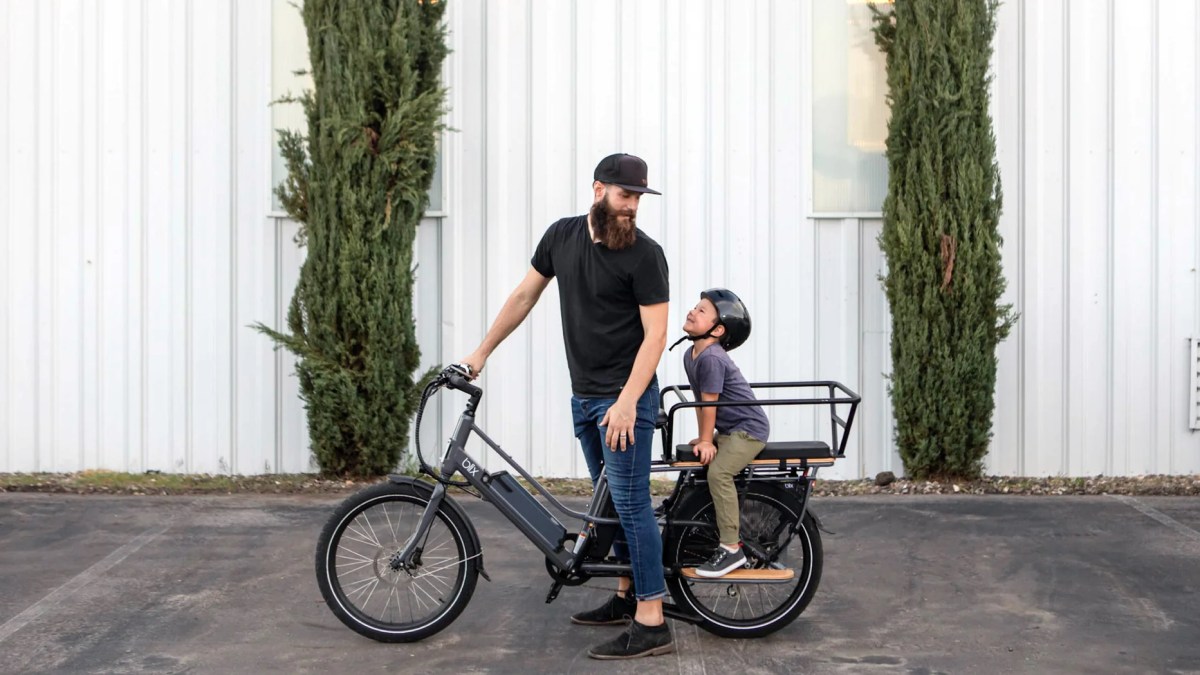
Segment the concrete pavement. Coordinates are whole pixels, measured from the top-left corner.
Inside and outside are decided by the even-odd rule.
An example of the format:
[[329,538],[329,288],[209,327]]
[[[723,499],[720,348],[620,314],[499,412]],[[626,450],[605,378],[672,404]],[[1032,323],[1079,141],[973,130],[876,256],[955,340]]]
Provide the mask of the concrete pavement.
[[316,536],[340,496],[116,497],[0,494],[0,672],[197,672],[497,672],[711,673],[846,672],[1200,672],[1200,500],[1193,498],[879,496],[817,499],[813,505],[826,526],[824,575],[814,602],[793,625],[760,640],[725,640],[672,621],[679,650],[673,655],[627,662],[592,662],[585,651],[619,629],[572,626],[568,614],[602,602],[612,583],[600,580],[581,588],[567,588],[553,605],[542,602],[549,585],[540,556],[490,505],[458,495],[481,536],[490,583],[481,579],[471,603],[454,625],[422,643],[391,645],[374,643],[343,627],[324,605],[314,580],[313,564]]

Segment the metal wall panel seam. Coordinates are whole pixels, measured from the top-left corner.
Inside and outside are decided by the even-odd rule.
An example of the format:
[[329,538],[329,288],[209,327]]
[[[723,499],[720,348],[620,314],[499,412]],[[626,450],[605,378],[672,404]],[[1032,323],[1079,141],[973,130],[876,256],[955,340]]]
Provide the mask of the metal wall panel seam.
[[[1159,59],[1160,55],[1158,26],[1160,5],[1159,0],[1151,0],[1150,68],[1150,123],[1149,128],[1151,145],[1150,150],[1150,184],[1149,197],[1150,201],[1152,273],[1150,283],[1151,300],[1150,305],[1150,351],[1151,411],[1159,411],[1159,381],[1161,373],[1158,368],[1160,320],[1159,307],[1160,284],[1159,277],[1161,268],[1159,254],[1160,247],[1159,190],[1159,136],[1158,132],[1159,112],[1158,98],[1159,94],[1158,80],[1160,75]],[[1149,465],[1151,473],[1159,473],[1158,460],[1159,427],[1152,412],[1150,427]]]
[[[525,41],[524,50],[526,75],[525,86],[526,113],[525,118],[526,132],[525,157],[526,189],[524,190],[526,221],[523,226],[525,250],[532,251],[531,244],[533,221],[533,140],[535,131],[533,123],[534,95],[533,42],[540,37],[534,33],[533,8],[533,0],[526,0],[525,5],[526,34],[529,38]],[[523,374],[526,383],[524,395],[527,414],[524,421],[527,442],[524,449],[524,467],[533,467],[533,450],[536,438],[533,408],[534,376],[532,367],[528,367]],[[534,353],[533,327],[531,319],[524,333],[525,350],[531,357]]]
[[239,284],[238,251],[238,206],[239,168],[237,159],[238,135],[238,69],[239,61],[238,38],[238,18],[236,0],[229,0],[229,29],[230,33],[229,90],[230,145],[228,150],[229,192],[228,214],[230,225],[228,234],[230,263],[229,310],[230,319],[229,334],[230,347],[229,390],[230,424],[229,428],[230,444],[229,472],[236,475],[238,464],[238,409],[239,385],[237,376],[238,370],[238,288]]
[[[1027,163],[1026,151],[1026,0],[1020,0],[1017,5],[1018,46],[1017,63],[1018,92],[1017,149],[1017,257],[1017,311],[1021,312],[1027,307],[1026,296],[1027,286],[1025,282],[1026,264],[1026,189]],[[1025,444],[1026,410],[1026,382],[1025,378],[1026,354],[1026,321],[1018,320],[1017,333],[1017,398],[1015,402],[1017,417],[1016,450],[1017,470],[1020,475],[1024,475],[1026,470],[1025,456],[1028,449]]]
[[[143,314],[133,315],[130,294],[140,289],[133,288],[128,270],[131,265],[132,254],[138,247],[131,245],[131,236],[136,236],[131,216],[130,179],[135,168],[131,166],[130,155],[135,133],[131,132],[134,102],[140,103],[140,99],[133,99],[134,93],[130,90],[129,79],[132,71],[130,53],[136,43],[128,28],[132,25],[134,0],[126,0],[123,5],[125,12],[125,34],[123,71],[125,79],[124,92],[122,98],[124,105],[124,135],[126,148],[123,154],[124,162],[123,198],[124,214],[123,220],[125,232],[123,240],[124,256],[126,271],[122,274],[123,286],[122,303],[125,315],[122,322],[124,358],[122,378],[124,398],[121,413],[121,419],[123,447],[119,448],[124,470],[129,471],[133,468],[130,461],[131,443],[130,415],[132,395],[133,351],[131,347],[131,324],[135,319],[140,327]],[[139,369],[144,361],[144,354],[137,353]],[[139,70],[145,60],[142,56],[138,61]],[[145,165],[138,161],[138,168]]]
[[[813,132],[812,115],[813,97],[812,93],[814,60],[811,46],[813,42],[813,3],[805,3],[807,10],[802,9],[797,12],[801,23],[800,34],[801,42],[810,47],[798,49],[799,60],[798,64],[800,81],[798,107],[801,128],[798,141],[804,148],[806,143],[809,149],[804,159],[798,163],[800,200],[799,226],[807,229],[799,234],[796,250],[801,253],[805,250],[805,239],[808,239],[808,250],[813,252],[813,263],[809,269],[811,294],[809,298],[811,325],[818,325],[817,299],[819,290],[819,256],[814,255],[817,249],[817,219],[813,217],[814,190],[813,186],[814,172],[812,146]],[[811,343],[806,354],[802,354],[799,359],[801,377],[816,375],[819,350],[819,332],[813,329]],[[815,411],[808,419],[815,419]],[[802,416],[800,424],[805,424]]]
[[111,281],[106,269],[110,261],[106,246],[111,237],[108,231],[108,213],[116,199],[105,183],[109,169],[107,143],[114,132],[106,88],[113,86],[107,81],[118,79],[106,67],[106,53],[117,40],[105,40],[111,36],[105,25],[105,7],[98,4],[96,21],[83,29],[95,32],[95,50],[92,63],[96,73],[96,122],[94,179],[96,184],[97,203],[93,222],[84,221],[86,235],[92,246],[91,251],[95,281],[85,295],[85,302],[94,313],[94,338],[84,343],[84,347],[90,354],[93,379],[89,388],[95,413],[94,425],[88,439],[90,445],[82,447],[84,468],[99,468],[103,462],[101,449],[105,444],[106,426],[111,414],[112,403],[106,390],[109,383],[106,370],[110,361],[115,360],[106,348],[107,337],[111,325],[119,322],[119,317],[115,319],[106,302]]
[[[49,410],[43,412],[48,418],[49,438],[40,438],[46,445],[42,451],[48,453],[50,466],[58,470],[59,438],[56,432],[58,421],[55,417],[58,399],[59,360],[55,350],[58,346],[59,329],[54,307],[59,291],[58,273],[52,252],[38,251],[38,280],[42,280],[42,268],[43,256],[49,264],[49,302],[44,306],[49,316],[49,358],[44,362],[49,368]],[[37,167],[38,210],[34,213],[41,213],[42,193],[48,193],[49,249],[53,251],[55,242],[59,236],[59,210],[54,191],[59,179],[58,162],[54,161],[59,135],[53,124],[49,124],[49,145],[41,145],[34,156]],[[38,92],[37,98],[40,102],[43,96],[49,97],[49,109],[46,115],[53,115],[56,107],[54,84],[58,78],[55,55],[59,45],[58,26],[52,8],[49,20],[49,45],[45,50],[49,54],[45,65],[50,74],[49,79],[38,82],[38,88],[49,91],[49,95]],[[49,178],[44,186],[41,179],[43,171],[49,171]],[[37,293],[39,298],[47,289],[40,288]],[[41,138],[42,129],[38,129],[37,139]],[[38,122],[42,117],[42,112],[38,109]],[[42,362],[42,354],[38,354],[38,362]],[[42,417],[43,411],[38,411],[38,419]],[[38,36],[41,36],[41,26],[38,26]],[[42,239],[38,239],[38,247],[42,245]],[[42,318],[38,315],[38,323],[42,324]],[[44,346],[48,342],[37,341]],[[37,405],[41,408],[41,397]],[[49,165],[48,170],[42,165]]]
[[[1200,335],[1200,273],[1196,273],[1200,265],[1200,237],[1195,233],[1200,233],[1200,202],[1196,202],[1196,196],[1200,194],[1200,49],[1197,45],[1197,41],[1193,39],[1192,44],[1194,55],[1194,79],[1193,83],[1194,111],[1193,122],[1194,126],[1193,153],[1194,180],[1193,197],[1193,258],[1191,267],[1193,280],[1192,317],[1192,336]],[[1200,37],[1200,10],[1195,14],[1193,36]],[[1171,466],[1175,466],[1174,447],[1172,447]],[[1200,464],[1193,459],[1193,466]],[[1191,436],[1196,437],[1194,431]],[[1190,410],[1189,415],[1194,413]]]
[[193,158],[193,125],[194,81],[193,58],[194,0],[185,0],[184,47],[185,51],[184,116],[185,135],[184,220],[184,270],[185,286],[184,291],[185,387],[184,423],[185,433],[184,462],[185,472],[191,472],[193,464],[193,417],[194,393],[193,360],[194,356],[193,341],[193,227],[194,223],[193,210],[192,162]]
[[[730,246],[726,245],[730,229],[730,199],[725,197],[730,189],[730,145],[732,145],[730,127],[730,101],[734,98],[730,94],[730,70],[731,35],[730,4],[721,1],[720,7],[724,12],[721,17],[721,57],[719,61],[722,68],[721,76],[721,219],[713,225],[713,243],[715,248],[708,251],[720,251],[721,261],[721,272],[726,284],[730,283]],[[708,265],[712,268],[713,256],[709,253]],[[708,142],[712,144],[713,138],[709,137]],[[718,232],[721,238],[718,242]]]
[[[141,127],[140,159],[143,172],[141,182],[140,243],[139,256],[141,263],[141,273],[139,293],[139,310],[143,318],[141,322],[139,376],[141,385],[138,409],[140,413],[139,437],[140,471],[149,469],[148,428],[148,406],[149,378],[147,365],[149,352],[148,341],[149,331],[145,317],[149,316],[148,305],[149,270],[147,225],[149,209],[148,171],[149,157],[148,125],[143,123]],[[149,116],[148,86],[149,72],[149,17],[148,0],[141,0],[140,7],[141,17],[141,73],[139,99],[143,121]]]
[[711,140],[713,136],[712,119],[713,91],[712,73],[713,69],[713,56],[712,43],[713,39],[712,0],[705,0],[705,24],[704,39],[707,44],[705,51],[706,58],[705,65],[709,77],[705,78],[705,107],[704,112],[705,118],[704,125],[706,142],[704,148],[705,164],[703,173],[705,193],[704,240],[707,244],[706,249],[711,252],[715,244],[713,233],[712,215],[714,190],[712,183],[713,179],[712,170],[712,145]]
[[[81,184],[91,183],[94,202],[90,210],[85,196],[82,210],[93,213],[93,218],[80,220],[81,237],[84,243],[84,255],[88,260],[80,294],[82,335],[78,365],[83,394],[80,405],[84,412],[79,445],[76,450],[81,468],[93,468],[88,462],[89,451],[98,445],[100,424],[104,410],[99,394],[103,371],[96,345],[103,334],[103,317],[98,301],[103,288],[102,234],[99,230],[104,209],[105,197],[101,175],[103,126],[103,98],[104,76],[101,56],[104,46],[103,30],[99,28],[101,8],[96,5],[91,21],[83,20],[80,73],[86,72],[83,60],[90,57],[93,70],[93,85],[83,87],[84,117],[93,124],[94,134],[90,139],[85,135],[81,139],[85,147],[90,146],[93,152],[90,157],[85,153],[79,167]],[[53,241],[58,241],[62,235],[58,216],[56,212],[52,217]],[[59,328],[54,320],[51,344],[58,345]],[[55,433],[50,453],[57,455],[60,447]],[[57,403],[59,396],[56,373],[54,391],[51,400]],[[57,371],[59,367],[58,359],[52,354],[51,365]],[[55,177],[49,184],[51,193],[58,181]],[[51,146],[51,153],[57,150],[58,143],[56,138]],[[52,83],[60,74],[52,67]],[[55,294],[59,277],[55,269]],[[52,109],[58,109],[57,102],[53,100]],[[54,52],[58,49],[56,38]],[[87,53],[90,45],[92,53]]]
[[[669,44],[667,27],[669,10],[668,6],[664,3],[659,24],[659,36],[660,42],[663,46],[662,57],[659,63],[660,71],[660,82],[664,83],[660,90],[659,115],[659,126],[663,131],[659,136],[659,154],[664,163],[669,160],[668,136],[667,131],[668,127],[667,112],[669,102],[667,92],[669,52],[667,48]],[[665,246],[674,246],[674,242],[668,240],[669,230],[668,223],[667,200],[661,199],[656,201],[659,207],[659,217],[663,234],[661,244]],[[663,187],[661,191],[666,193],[673,189],[669,181],[670,174],[664,166],[660,174]]]
[[[274,404],[274,458],[276,470],[283,470],[283,428],[284,404],[283,400],[284,384],[284,352],[276,346],[273,350],[274,377],[276,394]],[[283,241],[282,218],[273,217],[269,219],[273,225],[274,275],[274,309],[275,327],[281,331],[285,329],[283,302],[284,284],[283,285],[282,251]]]
[[14,390],[11,371],[12,351],[10,308],[15,304],[10,296],[13,276],[11,261],[11,247],[9,232],[12,223],[11,202],[12,187],[10,182],[12,157],[9,139],[12,125],[10,84],[12,63],[11,12],[11,3],[0,1],[0,40],[4,41],[0,49],[0,143],[0,158],[4,158],[0,166],[0,256],[4,263],[0,275],[0,387],[4,395],[0,397],[0,470],[12,471],[11,452],[12,438],[9,408],[9,398]]
[[[861,393],[864,389],[865,376],[864,349],[864,309],[862,281],[864,277],[864,266],[863,235],[864,223],[862,219],[855,219],[856,239],[856,264],[854,278],[857,287],[855,308],[856,316],[855,342],[856,348],[855,356],[857,376],[854,390]],[[866,477],[868,463],[865,456],[866,451],[864,434],[866,426],[860,422],[854,430],[854,439],[859,458],[856,478]],[[881,452],[879,457],[871,458],[870,465],[881,466],[885,463]]]
[[[775,109],[775,89],[773,85],[776,73],[774,32],[771,28],[775,22],[776,6],[774,0],[768,0],[766,13],[767,69],[767,129],[766,133],[767,163],[766,197],[767,203],[767,228],[772,245],[774,244],[776,195],[775,182],[771,179],[774,157],[770,149],[774,147],[774,133],[776,120]],[[796,375],[776,373],[775,368],[776,363],[775,340],[770,340],[766,352],[766,372],[774,378],[793,377]],[[777,291],[779,284],[770,283],[765,290],[767,310],[771,315],[775,315],[777,304]],[[768,256],[766,263],[768,270],[768,278],[773,278],[776,271],[774,256]]]
[[[480,172],[481,176],[480,193],[480,211],[482,226],[481,239],[484,254],[480,256],[480,273],[478,278],[482,287],[476,295],[479,299],[480,325],[483,331],[487,331],[489,315],[486,289],[488,281],[488,257],[485,252],[489,249],[490,228],[486,218],[489,212],[488,172],[489,164],[489,108],[487,104],[489,100],[488,73],[489,25],[488,14],[485,8],[480,23],[481,38],[480,45],[482,103],[480,114]],[[481,338],[481,336],[469,336],[468,344],[472,343],[473,339]],[[481,458],[486,463],[486,450]]]
[[[110,461],[119,461],[125,471],[130,470],[130,375],[133,353],[130,346],[130,324],[133,318],[130,303],[130,286],[127,268],[130,263],[130,235],[132,230],[130,220],[130,147],[132,140],[130,130],[130,48],[133,41],[129,33],[131,0],[121,1],[123,17],[121,55],[125,57],[121,65],[121,179],[121,235],[120,240],[122,252],[121,260],[126,270],[119,275],[121,289],[120,302],[121,311],[120,326],[122,360],[120,380],[121,398],[120,422],[121,447],[114,452],[120,453],[120,458],[103,458],[100,465],[106,465]],[[104,448],[100,448],[100,453],[104,453]]]
[[[572,85],[571,107],[572,125],[572,130],[577,130],[579,125],[579,85],[580,79],[577,75],[579,71],[579,40],[571,39],[571,45],[572,73],[577,74],[571,77]],[[570,467],[573,477],[581,474],[579,463],[582,456],[582,451],[572,448],[572,452],[568,453],[570,458]],[[571,166],[573,172],[578,172],[580,154],[577,140],[572,144],[571,151],[572,157]],[[575,27],[579,26],[578,2],[572,2],[570,8],[570,26]],[[577,173],[572,173],[572,184],[582,184],[583,180]],[[572,138],[577,139],[577,135],[573,133]]]
[[[1196,41],[1200,40],[1200,12],[1196,12],[1193,34],[1196,38],[1193,42],[1193,77],[1192,90],[1195,114],[1193,118],[1193,139],[1192,158],[1195,168],[1193,196],[1200,196],[1200,47],[1196,47]],[[1193,242],[1192,277],[1193,281],[1192,302],[1193,307],[1192,318],[1192,334],[1200,337],[1200,274],[1196,273],[1196,268],[1200,268],[1200,237],[1194,237]],[[1200,232],[1200,203],[1193,202],[1193,218],[1196,223],[1191,232]]]
[[1106,134],[1105,179],[1106,198],[1105,233],[1106,251],[1105,255],[1106,297],[1105,301],[1106,365],[1106,396],[1105,473],[1110,474],[1115,470],[1113,435],[1115,431],[1114,418],[1114,328],[1115,224],[1114,220],[1115,200],[1115,175],[1114,168],[1115,146],[1115,7],[1114,0],[1106,0],[1106,45],[1107,49],[1106,74]]
[[[1196,202],[1196,196],[1200,194],[1200,152],[1200,49],[1197,45],[1197,41],[1193,40],[1191,44],[1193,49],[1193,169],[1194,173],[1193,178],[1193,256],[1191,265],[1193,284],[1192,307],[1192,336],[1200,336],[1200,273],[1196,273],[1200,265],[1200,231],[1200,202]],[[1194,13],[1193,35],[1200,38],[1200,10]],[[1172,442],[1169,458],[1170,466],[1175,467],[1175,448]],[[1189,410],[1189,418],[1196,412]],[[1189,363],[1189,369],[1196,366]],[[1190,435],[1195,438],[1194,430]]]
[[1061,312],[1063,356],[1060,366],[1060,376],[1063,383],[1063,409],[1061,413],[1064,420],[1060,440],[1062,473],[1071,476],[1071,431],[1072,427],[1071,406],[1072,391],[1070,378],[1072,357],[1071,342],[1071,295],[1070,291],[1071,267],[1071,192],[1070,188],[1071,152],[1070,117],[1071,107],[1071,29],[1069,0],[1061,0],[1062,12],[1062,101],[1061,131],[1063,144],[1061,160],[1062,180],[1061,184],[1063,211],[1062,283]]
[[[37,350],[35,345],[34,371],[34,427],[33,431],[34,447],[34,471],[41,471],[42,465],[43,444],[41,436],[42,422],[41,398],[43,362],[37,355]],[[33,67],[37,75],[33,83],[34,91],[33,99],[34,119],[33,137],[40,140],[42,131],[42,113],[41,96],[37,89],[39,83],[47,81],[41,75],[44,67],[40,46],[33,54],[34,63]],[[39,148],[35,144],[32,154],[32,159],[35,164],[32,181],[34,185],[32,211],[36,216],[40,204],[43,187],[39,179],[40,173],[37,166],[40,156]],[[35,302],[33,312],[34,345],[42,343],[42,312],[51,310],[39,302]],[[33,239],[35,245],[34,256],[34,287],[41,276],[41,240],[36,235]],[[38,2],[34,15],[34,35],[41,37],[42,11],[47,5]],[[40,295],[39,291],[35,290],[35,296]]]
[[[49,263],[49,292],[50,302],[46,308],[49,312],[50,344],[48,364],[50,372],[49,383],[49,397],[50,407],[46,414],[49,419],[49,437],[46,441],[51,466],[58,470],[60,449],[56,411],[59,393],[58,380],[60,364],[53,347],[59,346],[59,323],[54,311],[54,301],[58,298],[59,290],[58,269],[53,254],[38,251],[38,259],[44,255]],[[58,201],[55,197],[55,190],[59,183],[59,163],[55,161],[55,152],[59,144],[59,133],[54,124],[49,124],[49,148],[43,147],[38,149],[35,161],[40,165],[49,164],[49,179],[44,187],[38,180],[38,198],[42,196],[43,189],[49,196],[50,250],[59,236],[59,214]],[[49,23],[49,57],[45,65],[51,74],[48,82],[38,82],[42,89],[47,89],[50,107],[46,115],[54,115],[53,110],[58,109],[54,85],[59,75],[55,53],[59,46],[59,24],[51,11]],[[43,173],[38,170],[38,178]]]

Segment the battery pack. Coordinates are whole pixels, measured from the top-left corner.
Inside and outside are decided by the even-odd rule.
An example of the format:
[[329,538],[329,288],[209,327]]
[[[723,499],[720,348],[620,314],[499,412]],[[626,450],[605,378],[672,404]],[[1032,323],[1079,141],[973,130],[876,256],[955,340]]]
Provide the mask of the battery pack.
[[496,495],[507,504],[526,525],[552,545],[557,546],[564,540],[566,533],[565,527],[532,495],[526,490],[506,470],[489,475],[491,485],[496,488]]

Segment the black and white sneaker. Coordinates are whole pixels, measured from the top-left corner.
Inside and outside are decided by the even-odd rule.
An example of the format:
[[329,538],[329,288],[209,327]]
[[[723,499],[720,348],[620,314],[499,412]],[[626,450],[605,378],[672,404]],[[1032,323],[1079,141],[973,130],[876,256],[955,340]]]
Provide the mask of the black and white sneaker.
[[745,556],[740,547],[736,552],[730,552],[723,546],[719,545],[711,558],[697,569],[696,575],[707,578],[719,578],[745,565],[747,561]]

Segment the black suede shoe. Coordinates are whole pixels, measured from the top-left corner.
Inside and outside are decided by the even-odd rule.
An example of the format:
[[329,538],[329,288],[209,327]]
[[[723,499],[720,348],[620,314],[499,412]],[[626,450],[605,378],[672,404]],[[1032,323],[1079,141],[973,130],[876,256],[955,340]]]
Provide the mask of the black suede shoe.
[[583,625],[623,625],[629,623],[636,612],[637,606],[636,600],[628,597],[614,594],[609,597],[605,604],[595,609],[577,613],[571,617],[572,623]]
[[616,638],[589,650],[589,657],[597,659],[626,659],[667,654],[674,652],[673,638],[670,629],[665,623],[654,627],[645,626],[633,620],[626,631]]

